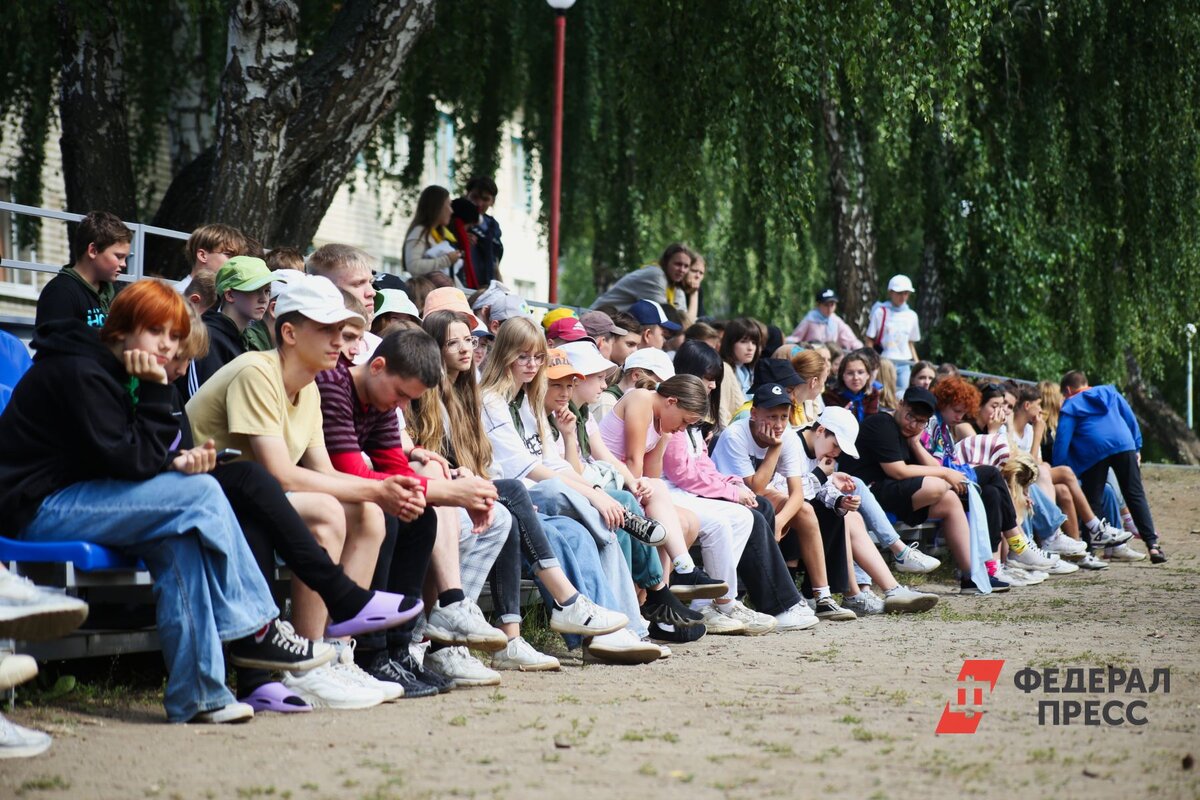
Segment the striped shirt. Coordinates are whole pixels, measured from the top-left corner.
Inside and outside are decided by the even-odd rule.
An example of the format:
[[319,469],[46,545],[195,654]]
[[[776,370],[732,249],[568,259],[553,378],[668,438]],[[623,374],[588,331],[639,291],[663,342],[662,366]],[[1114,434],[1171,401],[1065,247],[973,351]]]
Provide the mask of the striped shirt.
[[401,449],[403,445],[396,414],[392,412],[381,412],[363,403],[357,396],[350,372],[351,363],[343,355],[335,368],[319,373],[316,378],[321,400],[326,448],[330,454],[353,452],[371,453],[386,450]]

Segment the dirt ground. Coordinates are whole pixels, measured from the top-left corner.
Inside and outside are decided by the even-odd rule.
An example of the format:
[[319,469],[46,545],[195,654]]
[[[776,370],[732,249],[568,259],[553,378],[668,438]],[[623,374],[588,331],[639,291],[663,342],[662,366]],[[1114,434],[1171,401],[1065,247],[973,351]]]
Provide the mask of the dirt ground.
[[[958,597],[948,585],[929,585],[944,598],[931,614],[822,624],[813,631],[753,638],[710,636],[693,645],[676,647],[672,659],[640,667],[585,665],[566,655],[562,673],[505,674],[502,687],[461,691],[354,712],[324,711],[301,717],[261,716],[245,726],[169,726],[151,697],[130,708],[69,699],[14,711],[13,720],[53,732],[56,743],[42,758],[0,762],[0,797],[61,798],[404,798],[845,797],[849,798],[976,797],[1200,798],[1200,777],[1192,761],[1200,752],[1200,530],[1200,470],[1147,469],[1148,490],[1170,562],[1161,566],[1119,564],[1100,574],[1080,572],[1002,596]],[[1101,695],[1022,693],[1013,684],[1022,667],[1109,667],[1130,670],[1171,669],[1170,693]],[[953,699],[963,659],[1004,659],[999,681],[974,735],[934,735],[944,705]],[[1147,701],[1143,726],[1038,725],[1038,700],[1140,700]]]

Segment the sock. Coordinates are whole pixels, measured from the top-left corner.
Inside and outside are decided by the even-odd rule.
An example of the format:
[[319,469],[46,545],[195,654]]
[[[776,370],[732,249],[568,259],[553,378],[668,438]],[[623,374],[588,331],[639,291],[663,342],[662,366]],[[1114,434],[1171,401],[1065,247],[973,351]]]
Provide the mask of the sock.
[[271,626],[269,622],[268,624],[264,626],[258,631],[253,634],[253,636],[255,643],[261,643],[264,639]]
[[1122,527],[1127,531],[1133,534],[1138,534],[1139,532],[1130,512],[1127,508],[1121,508],[1121,517]]
[[994,560],[987,560],[985,564],[989,576],[994,576],[997,570],[997,562]]
[[556,601],[556,605],[560,608],[565,608],[571,605],[573,605],[580,596],[581,595],[577,592],[568,599],[560,603]]
[[1086,522],[1085,526],[1088,531],[1094,533],[1099,533],[1101,530],[1101,520],[1097,517],[1094,518]]
[[906,545],[900,554],[894,556],[894,560],[898,563],[903,563],[905,559],[909,553],[911,549],[911,545]]
[[674,571],[681,574],[686,574],[692,572],[695,567],[694,563],[689,554],[685,553],[672,559],[672,566]]
[[656,602],[663,605],[672,595],[667,585],[657,589],[650,588],[646,590],[647,594],[647,602]]
[[893,596],[897,592],[902,588],[900,585],[898,585],[884,592],[884,596],[885,598]]
[[344,622],[353,618],[359,614],[373,598],[374,592],[352,585],[347,591],[346,596],[337,598],[327,597],[322,597],[325,603],[331,619],[335,622]]
[[822,587],[813,587],[814,597],[818,602],[823,599],[832,597],[828,586],[824,586]]
[[465,599],[465,594],[461,588],[445,590],[438,594],[438,603],[443,607],[459,602]]
[[1007,541],[1011,552],[1016,555],[1023,553],[1027,547],[1027,543],[1023,534],[1018,534],[1007,539]]

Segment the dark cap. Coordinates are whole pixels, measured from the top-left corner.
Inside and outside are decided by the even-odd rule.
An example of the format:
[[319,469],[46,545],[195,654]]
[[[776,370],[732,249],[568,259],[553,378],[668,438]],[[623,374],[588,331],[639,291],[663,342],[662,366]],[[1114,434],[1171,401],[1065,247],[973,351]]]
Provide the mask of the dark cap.
[[754,379],[755,385],[770,384],[780,384],[785,390],[804,383],[789,360],[776,358],[764,358],[757,363],[754,373]]
[[928,412],[928,416],[932,416],[937,410],[937,402],[935,396],[927,389],[917,386],[910,386],[906,391],[904,395],[904,402],[915,410],[921,407],[925,407]]
[[677,333],[682,330],[682,326],[668,318],[658,302],[643,299],[635,302],[628,308],[628,313],[643,326],[658,325],[673,333]]
[[760,385],[753,393],[753,406],[757,408],[770,408],[792,404],[790,395],[786,389],[778,384],[773,383]]
[[830,288],[826,288],[819,291],[816,296],[816,301],[817,305],[828,302],[839,302],[840,299],[834,289]]
[[601,311],[586,311],[580,315],[579,320],[590,337],[597,337],[611,334],[618,336],[628,335],[628,331],[616,325],[608,314]]

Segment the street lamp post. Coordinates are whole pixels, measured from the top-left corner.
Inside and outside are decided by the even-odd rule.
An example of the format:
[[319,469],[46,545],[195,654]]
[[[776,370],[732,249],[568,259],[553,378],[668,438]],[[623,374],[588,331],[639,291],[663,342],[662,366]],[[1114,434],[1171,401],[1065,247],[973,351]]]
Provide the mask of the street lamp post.
[[558,290],[559,230],[560,212],[563,97],[566,11],[575,4],[575,0],[547,0],[548,5],[555,11],[554,88],[551,146],[551,181],[549,247],[549,288],[548,299],[550,303],[558,303]]

